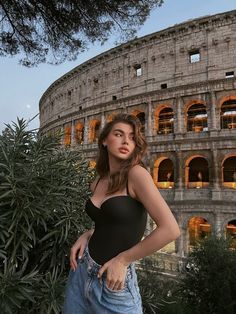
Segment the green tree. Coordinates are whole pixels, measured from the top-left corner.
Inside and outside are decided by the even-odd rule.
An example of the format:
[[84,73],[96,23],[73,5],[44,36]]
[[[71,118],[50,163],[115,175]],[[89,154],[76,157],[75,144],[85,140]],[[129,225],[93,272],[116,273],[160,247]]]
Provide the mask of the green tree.
[[182,303],[186,308],[183,313],[200,314],[198,313],[219,314],[231,314],[236,313],[236,251],[231,249],[230,241],[213,236],[207,239],[206,239],[196,246],[189,256],[186,270],[180,285],[180,296]]
[[68,255],[70,247],[80,233],[91,226],[91,222],[84,212],[84,204],[89,192],[89,184],[92,174],[87,165],[86,161],[80,153],[63,149],[59,144],[58,140],[41,136],[32,131],[27,131],[27,123],[23,120],[19,120],[12,126],[8,125],[0,139],[0,313],[59,313],[62,304],[65,281],[69,270],[69,264]]
[[153,8],[163,3],[163,0],[105,0],[93,1],[61,0],[57,1],[53,0],[49,1],[39,0],[22,0],[4,1],[0,1],[0,23],[1,27],[0,36],[0,55],[5,56],[22,53],[25,56],[20,60],[23,65],[30,66],[48,61],[50,63],[60,63],[67,59],[74,60],[79,53],[85,49],[88,43],[98,41],[102,43],[115,31],[121,36],[121,40],[133,38],[138,27],[144,23],[150,12]]

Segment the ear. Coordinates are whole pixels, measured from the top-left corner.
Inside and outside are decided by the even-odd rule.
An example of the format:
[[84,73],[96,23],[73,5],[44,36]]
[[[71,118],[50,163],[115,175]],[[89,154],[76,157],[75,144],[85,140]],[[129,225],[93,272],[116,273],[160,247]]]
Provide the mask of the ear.
[[104,146],[102,147],[106,147],[107,145],[106,141],[104,141],[102,145]]

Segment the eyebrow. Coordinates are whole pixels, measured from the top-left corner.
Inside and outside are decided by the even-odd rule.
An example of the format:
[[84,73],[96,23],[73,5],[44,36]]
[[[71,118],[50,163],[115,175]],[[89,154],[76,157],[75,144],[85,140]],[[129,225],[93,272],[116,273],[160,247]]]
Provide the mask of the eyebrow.
[[[112,131],[116,132],[114,131],[118,131],[122,133],[126,133],[122,130],[120,129],[115,129]],[[129,134],[134,135],[134,132],[130,132]]]

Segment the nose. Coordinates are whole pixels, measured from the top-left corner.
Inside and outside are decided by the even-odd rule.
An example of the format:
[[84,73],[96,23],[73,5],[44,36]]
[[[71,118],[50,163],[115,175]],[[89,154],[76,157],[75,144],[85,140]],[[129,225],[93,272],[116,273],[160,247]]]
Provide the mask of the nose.
[[127,144],[128,146],[129,140],[128,136],[124,136],[123,139],[123,144]]

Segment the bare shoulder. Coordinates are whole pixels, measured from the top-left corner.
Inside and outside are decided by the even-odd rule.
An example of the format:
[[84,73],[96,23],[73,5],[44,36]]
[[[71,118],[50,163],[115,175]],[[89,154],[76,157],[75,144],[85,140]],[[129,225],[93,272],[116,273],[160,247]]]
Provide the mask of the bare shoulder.
[[145,168],[140,165],[136,165],[130,169],[128,177],[130,194],[135,198],[139,200],[140,200],[140,193],[144,192],[145,190],[150,188],[150,186],[154,186],[154,183],[150,174]]
[[144,178],[151,178],[151,176],[149,172],[143,167],[140,165],[136,165],[130,169],[129,174],[129,179],[131,179],[131,181],[140,180],[142,181]]

